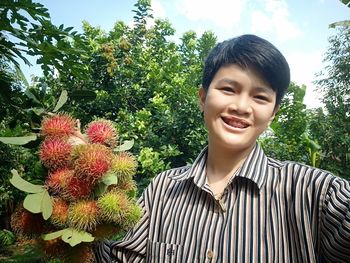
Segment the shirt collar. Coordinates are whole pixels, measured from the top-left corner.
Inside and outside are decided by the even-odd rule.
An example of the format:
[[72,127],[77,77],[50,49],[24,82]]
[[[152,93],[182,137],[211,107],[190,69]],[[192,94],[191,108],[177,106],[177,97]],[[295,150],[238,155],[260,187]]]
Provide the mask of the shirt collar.
[[[260,190],[266,180],[268,159],[261,148],[257,142],[255,146],[252,150],[243,164],[236,172],[236,177],[241,177],[250,180],[256,184]],[[178,180],[186,180],[192,178],[194,183],[200,188],[204,187],[206,183],[206,169],[207,155],[208,147],[206,146],[201,152],[196,159],[189,169],[185,171],[182,175],[178,175],[171,179]]]

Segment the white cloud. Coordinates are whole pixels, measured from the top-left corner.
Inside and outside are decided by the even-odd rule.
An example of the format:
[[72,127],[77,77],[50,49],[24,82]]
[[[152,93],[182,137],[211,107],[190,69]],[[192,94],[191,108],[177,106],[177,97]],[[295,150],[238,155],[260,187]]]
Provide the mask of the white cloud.
[[153,14],[155,18],[166,18],[166,14],[165,10],[161,4],[158,0],[152,0],[151,3],[151,7],[153,11]]
[[277,40],[281,41],[285,41],[297,38],[302,35],[302,31],[290,20],[288,8],[287,3],[283,0],[265,0],[263,10],[256,10],[252,11],[251,16],[251,31],[254,33],[271,34],[276,35]]
[[306,85],[307,89],[304,101],[308,108],[314,108],[319,107],[322,105],[320,101],[321,95],[320,93],[315,91],[316,86],[312,82],[316,80],[315,74],[320,72],[324,67],[322,62],[323,58],[324,50],[320,49],[312,52],[293,52],[289,53],[285,52],[286,58],[290,66],[291,72],[291,80],[299,85]]
[[209,21],[217,26],[227,29],[231,27],[240,21],[240,16],[244,10],[246,0],[218,0],[214,1],[210,0],[181,0],[177,3],[177,7],[180,13],[186,16],[188,20],[195,21]]

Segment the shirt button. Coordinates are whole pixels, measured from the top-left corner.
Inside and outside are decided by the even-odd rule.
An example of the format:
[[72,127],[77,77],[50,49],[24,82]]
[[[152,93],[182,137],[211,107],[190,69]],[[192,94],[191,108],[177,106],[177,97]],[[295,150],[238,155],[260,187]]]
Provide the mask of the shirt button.
[[212,250],[208,250],[207,253],[207,257],[208,259],[212,259],[214,256],[214,252]]

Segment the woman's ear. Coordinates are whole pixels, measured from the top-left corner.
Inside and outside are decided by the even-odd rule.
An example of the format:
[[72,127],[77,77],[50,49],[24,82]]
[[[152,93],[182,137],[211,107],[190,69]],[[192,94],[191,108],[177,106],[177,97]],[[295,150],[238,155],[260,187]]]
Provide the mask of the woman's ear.
[[206,93],[205,89],[201,86],[198,92],[199,99],[200,111],[203,112],[204,110],[204,106],[206,98]]
[[280,107],[278,106],[276,106],[272,113],[272,117],[271,115],[270,119],[268,123],[268,126],[270,126],[270,125],[274,119],[276,115],[279,110]]

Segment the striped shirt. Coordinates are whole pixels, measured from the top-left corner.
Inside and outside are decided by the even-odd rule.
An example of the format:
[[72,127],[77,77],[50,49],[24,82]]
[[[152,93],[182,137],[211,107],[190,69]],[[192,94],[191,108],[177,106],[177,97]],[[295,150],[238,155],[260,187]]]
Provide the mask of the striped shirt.
[[98,247],[97,262],[245,262],[350,262],[350,185],[348,181],[334,176],[328,172],[293,162],[282,162],[266,157],[260,146],[257,144],[238,171],[234,175],[220,198],[215,198],[207,182],[206,173],[207,149],[203,150],[191,166],[168,170],[158,175],[146,189],[139,201],[145,214],[135,228],[131,230],[121,242],[105,242]]

